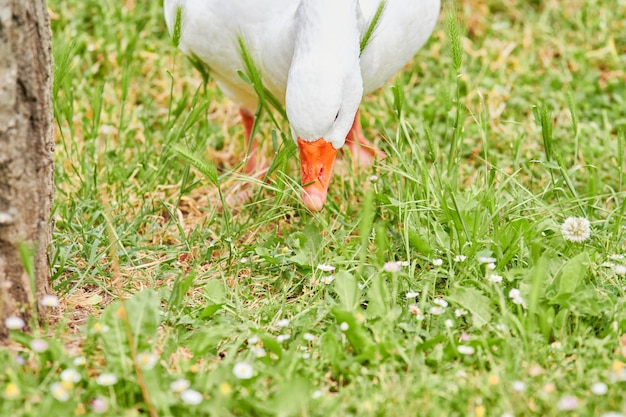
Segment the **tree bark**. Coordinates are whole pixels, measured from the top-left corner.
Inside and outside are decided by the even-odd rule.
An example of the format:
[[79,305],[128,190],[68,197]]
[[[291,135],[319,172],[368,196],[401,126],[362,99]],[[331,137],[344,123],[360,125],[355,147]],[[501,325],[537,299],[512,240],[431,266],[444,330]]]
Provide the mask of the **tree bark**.
[[[50,217],[54,187],[53,168],[52,106],[51,101],[52,75],[51,39],[49,16],[45,0],[0,0],[0,340],[6,337],[5,318],[18,315],[28,323],[38,307],[37,300],[45,294],[51,293],[48,260],[48,250],[51,232]],[[34,274],[34,286],[29,277],[20,254],[20,247],[29,248],[32,255],[28,261]]]

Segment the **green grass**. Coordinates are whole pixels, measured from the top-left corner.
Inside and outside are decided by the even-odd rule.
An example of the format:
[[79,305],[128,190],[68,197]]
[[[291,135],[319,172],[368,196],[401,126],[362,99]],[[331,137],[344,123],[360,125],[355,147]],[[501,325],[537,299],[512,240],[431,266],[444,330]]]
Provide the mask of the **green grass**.
[[[55,61],[56,179],[53,285],[62,300],[54,323],[30,335],[12,331],[13,345],[1,349],[0,415],[93,415],[93,399],[107,403],[105,415],[284,416],[407,416],[594,415],[626,410],[626,278],[615,265],[626,265],[625,183],[626,114],[626,3],[577,0],[560,9],[558,2],[458,2],[457,22],[444,12],[434,34],[409,67],[385,88],[363,99],[363,129],[389,156],[373,168],[354,172],[348,163],[334,176],[324,212],[309,213],[299,202],[298,170],[286,123],[277,111],[272,122],[266,110],[256,129],[274,163],[268,182],[257,184],[255,198],[237,211],[222,210],[221,198],[244,179],[235,172],[245,152],[236,108],[175,49],[165,29],[160,2],[51,1]],[[561,224],[569,216],[588,218],[592,236],[582,244],[566,241],[561,233]],[[169,384],[182,377],[204,397],[199,405],[187,405]],[[77,369],[82,379],[55,392],[51,387],[67,368]],[[232,371],[239,361],[253,365],[253,378],[239,380]],[[325,284],[318,263],[336,266],[333,283]],[[33,337],[46,339],[49,348],[39,354],[29,346]],[[103,387],[96,378],[103,373],[115,373],[117,383]],[[386,272],[385,262],[407,261],[398,272]],[[449,303],[439,314],[430,313],[438,297]],[[608,386],[605,395],[594,394],[590,387],[600,381]],[[495,257],[495,270],[489,271],[479,257]],[[514,304],[510,290],[519,289],[525,305]],[[159,357],[155,365],[141,365],[146,353]],[[578,399],[573,410],[564,412],[569,395]],[[502,283],[489,282],[490,274],[502,275]],[[471,346],[473,354],[460,353],[458,346]],[[85,365],[73,364],[76,357],[85,357]],[[280,319],[289,319],[287,327],[277,327]],[[423,320],[409,312],[417,306]],[[52,394],[70,394],[63,402]],[[252,350],[247,340],[258,338]]]

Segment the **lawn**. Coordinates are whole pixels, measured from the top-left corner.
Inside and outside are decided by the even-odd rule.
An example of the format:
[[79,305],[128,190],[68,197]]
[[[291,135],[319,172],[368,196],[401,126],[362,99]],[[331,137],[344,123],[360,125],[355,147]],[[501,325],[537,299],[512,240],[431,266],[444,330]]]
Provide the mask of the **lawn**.
[[0,348],[0,416],[134,415],[169,416],[624,416],[626,412],[626,2],[590,0],[558,1],[469,0],[448,2],[432,37],[411,63],[384,88],[364,98],[361,114],[365,132],[388,156],[369,169],[356,169],[345,155],[333,178],[325,210],[312,214],[301,205],[297,156],[286,123],[278,113],[263,113],[257,133],[273,166],[266,182],[256,180],[252,200],[237,207],[222,207],[228,193],[248,180],[238,172],[245,150],[237,108],[174,47],[163,22],[161,1],[50,0],[55,59],[54,104],[56,151],[56,185],[54,243],[50,256],[57,299],[48,299],[53,322],[28,335],[13,329],[11,345]]

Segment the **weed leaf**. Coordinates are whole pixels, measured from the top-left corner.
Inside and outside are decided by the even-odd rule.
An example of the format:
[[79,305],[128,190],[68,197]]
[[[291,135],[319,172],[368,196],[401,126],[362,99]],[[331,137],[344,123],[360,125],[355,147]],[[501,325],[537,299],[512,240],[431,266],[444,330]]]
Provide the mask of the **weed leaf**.
[[482,292],[474,288],[466,288],[460,287],[453,291],[448,298],[470,312],[472,316],[472,322],[475,327],[480,328],[491,321],[490,300]]

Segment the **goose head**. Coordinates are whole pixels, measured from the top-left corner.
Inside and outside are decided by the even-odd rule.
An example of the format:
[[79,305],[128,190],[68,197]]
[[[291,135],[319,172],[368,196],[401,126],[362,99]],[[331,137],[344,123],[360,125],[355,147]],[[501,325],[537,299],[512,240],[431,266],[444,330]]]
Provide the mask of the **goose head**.
[[286,110],[293,137],[299,149],[303,190],[302,199],[305,206],[313,211],[321,210],[325,202],[335,160],[338,150],[342,148],[353,122],[363,94],[363,84],[359,61],[360,36],[357,24],[357,0],[302,0],[296,14],[296,35],[293,55],[287,80],[286,97]]

